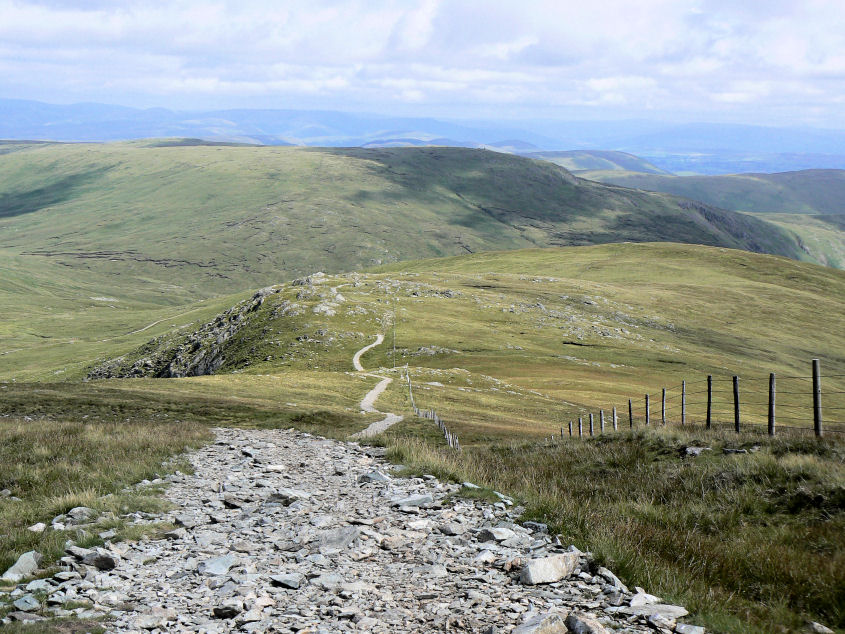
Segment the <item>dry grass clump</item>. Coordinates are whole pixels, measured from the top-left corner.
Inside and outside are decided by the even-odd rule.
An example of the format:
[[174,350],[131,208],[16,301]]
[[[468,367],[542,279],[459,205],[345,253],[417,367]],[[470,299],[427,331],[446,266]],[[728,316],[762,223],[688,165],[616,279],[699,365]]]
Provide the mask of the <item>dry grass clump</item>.
[[[36,549],[49,559],[60,556],[65,540],[70,536],[68,532],[48,530],[39,534],[26,529],[37,522],[50,523],[52,518],[77,506],[87,506],[116,516],[131,511],[161,509],[163,502],[153,491],[123,491],[123,487],[167,473],[162,463],[175,454],[209,440],[210,435],[206,427],[191,422],[123,422],[34,419],[7,416],[0,419],[0,490],[9,489],[20,501],[0,496],[0,569],[5,570],[23,552]],[[121,522],[111,521],[109,527],[121,527]],[[170,469],[180,467],[177,462]]]

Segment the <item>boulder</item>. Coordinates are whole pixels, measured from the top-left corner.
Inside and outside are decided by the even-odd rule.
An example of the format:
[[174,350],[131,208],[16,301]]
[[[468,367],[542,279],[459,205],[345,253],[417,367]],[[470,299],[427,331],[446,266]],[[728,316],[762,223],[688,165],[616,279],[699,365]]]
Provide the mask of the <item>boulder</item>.
[[548,612],[531,617],[525,621],[513,630],[513,634],[567,634],[569,631],[561,615],[554,612]]
[[569,631],[573,634],[610,634],[608,630],[591,615],[578,612],[574,612],[569,614],[566,620],[566,625]]
[[13,566],[10,567],[3,575],[0,580],[15,583],[26,577],[30,576],[36,572],[42,560],[41,554],[35,551],[30,551],[21,555]]
[[520,580],[524,585],[532,585],[557,582],[573,573],[578,566],[579,558],[576,553],[564,553],[548,557],[529,560],[525,565],[521,573]]

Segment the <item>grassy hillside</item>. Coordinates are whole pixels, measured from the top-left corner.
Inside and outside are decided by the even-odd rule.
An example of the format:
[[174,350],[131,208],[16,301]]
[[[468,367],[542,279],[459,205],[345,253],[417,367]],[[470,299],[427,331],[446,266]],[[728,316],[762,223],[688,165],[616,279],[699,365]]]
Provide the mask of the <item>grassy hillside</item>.
[[524,153],[523,155],[532,158],[544,160],[557,164],[575,173],[601,171],[617,171],[667,175],[671,174],[642,158],[625,152],[615,151],[589,150],[573,150],[571,151],[549,151]]
[[26,269],[55,275],[58,269],[113,279],[114,285],[160,295],[166,301],[179,297],[197,299],[264,285],[319,269],[335,272],[390,262],[495,249],[633,241],[671,241],[725,246],[806,258],[790,234],[763,221],[700,205],[690,205],[669,196],[625,190],[578,179],[556,165],[493,152],[455,148],[339,149],[173,145],[152,141],[131,143],[6,145],[0,160],[0,256],[21,257]]
[[[480,424],[477,434],[509,434],[518,427],[546,434],[586,409],[626,405],[628,397],[642,395],[665,386],[677,387],[682,378],[700,380],[709,373],[722,378],[735,373],[757,379],[773,370],[784,376],[807,376],[810,358],[819,357],[827,375],[845,374],[845,272],[778,258],[725,249],[667,244],[630,244],[571,249],[555,249],[489,253],[392,265],[378,273],[314,277],[311,284],[278,286],[253,309],[247,299],[239,315],[217,320],[218,330],[205,337],[193,336],[191,327],[160,338],[131,353],[110,371],[128,376],[139,360],[149,360],[143,375],[161,375],[181,344],[184,358],[206,352],[209,343],[219,349],[223,361],[217,373],[259,374],[349,370],[351,355],[377,332],[386,332],[396,310],[397,364],[429,369],[433,378],[441,371],[455,385],[442,392],[443,401],[459,408],[462,425]],[[517,416],[496,404],[496,391],[484,375],[539,394],[526,396]],[[368,353],[369,364],[393,366],[392,347],[385,346]],[[467,379],[482,382],[485,397],[462,393]],[[239,330],[221,345],[219,337],[227,322],[239,324]],[[765,408],[751,409],[746,414],[760,421]]]
[[[589,549],[633,583],[689,606],[711,632],[798,632],[808,617],[841,627],[845,514],[843,460],[837,412],[845,411],[845,388],[845,272],[777,257],[715,247],[650,243],[485,253],[389,265],[369,272],[316,276],[225,299],[226,314],[205,303],[192,314],[112,342],[99,341],[120,314],[113,309],[78,343],[56,342],[50,354],[23,354],[0,375],[0,412],[17,443],[24,443],[23,416],[59,423],[70,432],[85,419],[85,434],[98,425],[136,435],[169,427],[162,421],[185,421],[186,437],[155,450],[172,451],[203,434],[200,425],[294,426],[342,438],[380,417],[358,412],[358,401],[378,380],[352,372],[351,355],[382,332],[387,341],[363,356],[364,366],[396,378],[407,363],[419,407],[436,408],[465,447],[460,456],[446,451],[431,422],[409,417],[380,440],[417,471],[471,480],[519,495],[530,517],[548,522],[567,539]],[[106,364],[113,373],[157,375],[175,359],[213,353],[223,360],[215,375],[172,379],[121,379],[31,384],[8,381],[13,377],[53,376],[56,358],[71,363],[62,377],[81,379],[87,366]],[[637,429],[584,440],[543,441],[573,420],[617,405],[625,427],[627,399],[632,396]],[[704,431],[699,381],[709,373],[716,377],[715,422],[730,422],[727,386],[731,374],[741,375],[745,432]],[[786,427],[810,428],[812,399],[806,379],[811,357],[821,358],[828,439],[818,441]],[[689,428],[679,429],[676,405],[668,413],[672,428],[659,428],[658,393],[667,386],[674,406],[681,378],[690,381]],[[757,426],[765,417],[765,390],[770,370],[778,373],[780,436],[769,441]],[[39,545],[22,520],[0,504],[0,517],[23,550]],[[408,390],[396,380],[378,400],[379,409],[409,414]],[[653,431],[643,429],[643,393],[653,395]],[[711,451],[693,460],[678,457],[686,446],[710,446]],[[65,501],[49,500],[50,513],[81,499],[70,494]],[[38,422],[31,443],[52,427]],[[754,449],[751,454],[727,455],[721,449]],[[98,479],[98,488],[109,492],[119,485]],[[395,313],[397,370],[391,346]],[[25,520],[39,519],[32,506]]]
[[770,174],[739,174],[716,176],[678,176],[641,173],[647,170],[629,168],[629,172],[609,171],[605,168],[595,168],[602,171],[589,172],[582,175],[593,180],[646,190],[673,194],[705,202],[712,205],[731,210],[771,213],[845,215],[845,170],[808,170]]
[[831,267],[845,269],[845,214],[818,215],[802,214],[767,214],[765,219],[790,231],[798,237],[802,247],[814,260]]

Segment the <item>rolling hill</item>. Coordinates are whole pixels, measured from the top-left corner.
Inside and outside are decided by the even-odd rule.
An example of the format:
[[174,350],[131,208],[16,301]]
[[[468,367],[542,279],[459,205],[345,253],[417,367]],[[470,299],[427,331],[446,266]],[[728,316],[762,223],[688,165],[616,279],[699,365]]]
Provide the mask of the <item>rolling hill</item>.
[[845,214],[845,170],[808,170],[770,174],[739,174],[716,176],[679,176],[643,173],[647,170],[627,168],[628,172],[608,171],[604,168],[597,168],[601,171],[584,172],[581,176],[602,182],[651,191],[664,192],[705,202],[712,205],[731,210],[766,213],[811,214],[834,215]]
[[587,178],[594,172],[614,171],[633,172],[647,174],[671,175],[671,174],[642,158],[625,152],[596,150],[573,150],[566,151],[529,152],[522,155],[531,158],[545,160],[561,166],[572,172],[580,175],[585,172]]
[[6,144],[0,158],[0,256],[23,257],[30,269],[55,266],[111,276],[143,293],[200,298],[262,285],[319,269],[335,272],[390,262],[487,250],[629,241],[670,241],[724,246],[805,258],[792,234],[763,221],[666,195],[618,188],[579,179],[556,165],[493,152],[454,148],[326,149],[173,144],[154,141],[100,145],[82,144]]

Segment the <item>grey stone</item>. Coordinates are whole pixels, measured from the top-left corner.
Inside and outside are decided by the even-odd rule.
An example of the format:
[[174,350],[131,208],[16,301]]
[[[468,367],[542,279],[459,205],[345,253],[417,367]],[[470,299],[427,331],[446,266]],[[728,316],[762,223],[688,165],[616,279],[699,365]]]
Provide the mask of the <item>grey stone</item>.
[[45,579],[38,579],[30,582],[26,585],[25,590],[28,592],[48,592],[54,589],[55,587],[49,580]]
[[609,634],[609,631],[597,620],[590,615],[578,612],[573,612],[568,615],[566,619],[566,625],[572,634]]
[[553,612],[550,612],[534,616],[525,621],[513,630],[513,634],[565,634],[569,631],[561,615]]
[[484,542],[491,541],[496,541],[500,542],[514,538],[516,535],[512,530],[505,528],[495,528],[485,528],[478,532],[478,541]]
[[42,533],[46,530],[47,526],[44,522],[40,522],[30,526],[26,529],[34,533]]
[[106,571],[114,569],[116,566],[116,562],[114,558],[103,550],[99,549],[86,554],[81,560],[83,564],[92,566],[100,570]]
[[321,550],[342,550],[348,547],[360,534],[360,530],[353,526],[346,526],[326,531],[323,531],[319,538],[319,546]]
[[30,551],[21,555],[13,566],[6,570],[0,580],[16,583],[26,577],[30,576],[36,572],[42,560],[41,554],[36,551]]
[[664,629],[670,631],[674,631],[676,623],[674,619],[667,618],[661,614],[657,613],[656,614],[652,614],[647,617],[647,623],[652,627],[656,629]]
[[604,567],[599,567],[597,573],[603,578],[611,585],[615,588],[622,590],[624,592],[628,592],[627,587],[608,569]]
[[394,498],[391,503],[395,506],[404,507],[418,507],[432,504],[433,500],[432,496],[425,494],[418,495],[413,495],[406,497]]
[[305,576],[300,573],[287,573],[289,574],[272,575],[270,576],[271,584],[277,586],[293,589],[298,589],[305,580]]
[[66,513],[68,519],[68,523],[72,523],[76,524],[85,523],[96,517],[98,513],[95,509],[80,506],[72,509]]
[[311,494],[307,492],[299,490],[286,488],[280,488],[269,496],[268,501],[273,502],[278,502],[284,505],[289,505],[295,502],[307,499],[311,497]]
[[632,607],[638,607],[653,604],[659,604],[662,600],[658,597],[638,590],[631,598],[629,604]]
[[24,623],[32,623],[47,620],[43,616],[23,611],[14,611],[7,614],[7,617],[13,621]]
[[233,599],[225,601],[222,605],[216,606],[212,609],[212,613],[216,618],[225,619],[231,619],[235,617],[243,611],[242,601]]
[[534,533],[548,534],[548,528],[547,524],[531,521],[523,522],[523,526],[530,531]]
[[815,634],[834,634],[833,630],[832,630],[824,625],[817,622],[810,622],[810,630]]
[[463,534],[466,532],[467,528],[463,525],[457,522],[447,522],[439,527],[440,532],[445,535],[450,536],[458,536]]
[[379,483],[388,482],[392,479],[390,477],[380,471],[376,470],[368,473],[363,474],[358,477],[358,483]]
[[643,616],[647,617],[655,614],[659,614],[668,619],[677,619],[689,615],[688,611],[684,607],[667,604],[655,603],[646,605],[626,607],[621,608],[622,612],[632,615]]
[[574,553],[564,553],[544,558],[534,559],[527,562],[520,575],[520,580],[523,584],[531,585],[557,582],[573,573],[578,565],[579,556]]
[[312,584],[328,591],[334,591],[339,590],[344,583],[344,579],[338,574],[331,573],[321,575],[311,580]]
[[26,594],[13,602],[14,609],[24,612],[31,612],[40,609],[41,603],[31,594]]
[[[676,634],[706,634],[705,628],[700,626],[679,623],[675,625],[675,630]],[[829,629],[828,632],[821,632],[818,634],[834,634]]]
[[216,576],[221,575],[225,575],[238,561],[231,555],[224,555],[219,557],[218,557],[201,562],[197,567],[197,569],[200,574]]

